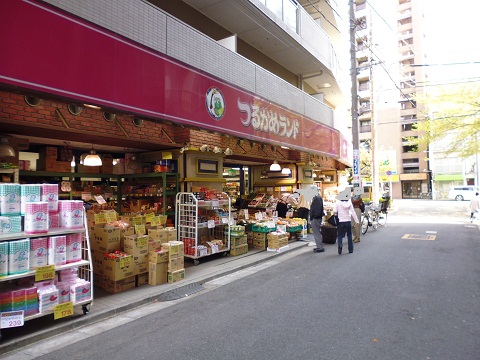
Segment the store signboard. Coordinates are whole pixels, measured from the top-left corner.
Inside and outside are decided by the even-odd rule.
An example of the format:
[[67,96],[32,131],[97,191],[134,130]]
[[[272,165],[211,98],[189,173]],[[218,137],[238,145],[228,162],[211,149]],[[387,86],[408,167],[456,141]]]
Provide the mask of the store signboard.
[[[20,1],[1,1],[0,6],[0,21],[5,29],[16,29],[0,38],[0,47],[6,56],[0,57],[0,82],[31,90],[50,93],[84,102],[117,109],[136,114],[166,119],[180,123],[249,139],[287,145],[295,149],[324,154],[341,159],[350,159],[348,152],[349,145],[337,130],[292,111],[174,60],[162,54],[80,19],[72,17],[43,3]],[[35,66],[32,66],[31,59],[35,59]]]

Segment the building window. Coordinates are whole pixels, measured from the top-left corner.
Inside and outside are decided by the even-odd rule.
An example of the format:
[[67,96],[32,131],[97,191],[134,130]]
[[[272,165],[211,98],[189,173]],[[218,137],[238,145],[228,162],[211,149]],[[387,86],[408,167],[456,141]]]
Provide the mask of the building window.
[[402,131],[409,131],[416,130],[415,127],[416,123],[411,123],[409,124],[402,124]]
[[364,91],[369,90],[369,86],[370,82],[369,80],[365,80],[363,81],[359,81],[359,85],[358,90],[360,91]]

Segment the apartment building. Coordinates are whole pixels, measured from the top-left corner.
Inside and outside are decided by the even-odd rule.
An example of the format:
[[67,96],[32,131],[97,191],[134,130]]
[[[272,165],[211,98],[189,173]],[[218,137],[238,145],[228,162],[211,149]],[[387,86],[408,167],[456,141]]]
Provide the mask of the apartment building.
[[422,68],[412,66],[424,62],[423,45],[422,12],[419,1],[413,0],[368,1],[358,0],[356,4],[356,12],[357,71],[359,106],[359,127],[361,144],[372,151],[374,161],[372,165],[373,173],[371,178],[365,179],[364,183],[379,182],[379,193],[389,191],[394,198],[418,198],[427,196],[431,189],[431,179],[426,149],[418,148],[411,140],[419,135],[413,127],[423,113],[422,104],[417,104],[413,96],[423,90],[419,85],[426,78]]

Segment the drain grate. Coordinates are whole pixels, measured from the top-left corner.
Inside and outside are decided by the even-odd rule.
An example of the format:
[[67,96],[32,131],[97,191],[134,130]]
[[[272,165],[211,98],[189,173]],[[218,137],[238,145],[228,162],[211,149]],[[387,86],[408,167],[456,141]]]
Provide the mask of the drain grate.
[[161,294],[157,300],[163,302],[167,301],[171,301],[180,299],[184,297],[192,295],[205,289],[204,288],[203,286],[199,284],[193,283],[194,284],[190,284],[177,288],[178,289],[173,289]]

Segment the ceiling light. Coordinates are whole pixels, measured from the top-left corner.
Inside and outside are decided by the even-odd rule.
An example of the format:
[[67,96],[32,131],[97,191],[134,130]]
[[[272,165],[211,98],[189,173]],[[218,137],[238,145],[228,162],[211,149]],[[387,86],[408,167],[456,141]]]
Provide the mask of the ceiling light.
[[285,175],[290,175],[291,173],[291,169],[288,167],[284,167],[283,169],[282,167],[281,173]]
[[92,146],[92,149],[89,155],[86,156],[83,161],[83,165],[86,166],[100,166],[102,165],[102,161],[100,157],[96,154],[95,149],[94,151]]
[[4,137],[2,137],[0,141],[0,157],[16,157],[16,154],[14,149],[8,143],[8,139]]
[[281,167],[276,160],[275,162],[274,160],[273,164],[270,165],[270,171],[281,171]]
[[83,104],[84,106],[89,108],[96,109],[101,109],[101,107],[99,106],[94,105],[90,104]]

